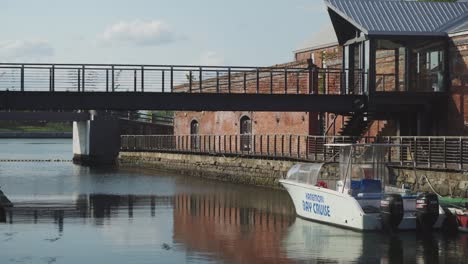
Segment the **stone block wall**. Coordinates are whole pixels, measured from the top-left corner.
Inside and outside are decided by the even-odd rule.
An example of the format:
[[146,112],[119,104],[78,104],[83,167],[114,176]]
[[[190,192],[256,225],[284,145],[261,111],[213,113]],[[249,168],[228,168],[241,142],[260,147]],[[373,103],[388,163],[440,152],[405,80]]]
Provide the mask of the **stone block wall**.
[[236,183],[275,188],[280,188],[279,179],[285,177],[288,170],[297,162],[272,160],[254,159],[235,157],[226,157],[184,154],[155,153],[135,152],[121,152],[119,156],[119,163],[123,166],[137,166],[154,169],[166,170],[176,172],[181,174],[218,180]]
[[416,170],[397,168],[392,168],[391,173],[392,177],[395,181],[396,186],[401,186],[405,184],[410,187],[413,191],[432,192],[432,188],[442,196],[451,196],[468,198],[468,174],[459,172],[455,172],[431,170],[426,170],[420,169]]
[[[119,156],[119,162],[121,166],[136,166],[144,168],[170,171],[186,175],[242,184],[272,188],[282,188],[279,183],[279,179],[284,178],[290,168],[300,162],[296,161],[254,159],[238,157],[226,157],[202,155],[137,152],[121,152]],[[429,170],[419,169],[415,170],[396,167],[390,168],[390,184],[400,187],[404,184],[410,187],[413,191],[418,192],[424,191],[432,192],[432,188],[442,196],[451,196],[468,198],[468,173],[444,171],[440,170]],[[326,182],[329,189],[336,189],[336,180],[339,180],[339,168],[337,163],[327,163],[322,169],[318,179]]]

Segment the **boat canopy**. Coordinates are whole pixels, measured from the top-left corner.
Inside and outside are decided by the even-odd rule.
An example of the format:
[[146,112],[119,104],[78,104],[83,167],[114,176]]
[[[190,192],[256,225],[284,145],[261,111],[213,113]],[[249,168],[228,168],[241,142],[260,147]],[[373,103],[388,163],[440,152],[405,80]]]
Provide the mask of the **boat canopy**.
[[312,185],[316,185],[320,172],[321,169],[325,163],[301,163],[295,165],[288,171],[287,176],[287,180],[294,181],[300,183]]
[[344,185],[344,190],[356,189],[356,185],[365,184],[365,186],[373,186],[380,185],[373,191],[381,190],[388,181],[389,174],[387,165],[388,163],[388,156],[392,147],[396,146],[389,144],[343,144],[338,146],[340,147],[340,158],[339,162],[340,170],[340,178]]

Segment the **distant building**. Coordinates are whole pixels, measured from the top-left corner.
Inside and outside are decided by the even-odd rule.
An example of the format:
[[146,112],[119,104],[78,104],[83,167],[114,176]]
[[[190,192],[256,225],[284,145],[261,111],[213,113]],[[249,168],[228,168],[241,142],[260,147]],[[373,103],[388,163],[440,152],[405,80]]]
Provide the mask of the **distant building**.
[[297,49],[294,53],[294,61],[282,65],[307,68],[311,62],[320,68],[335,69],[341,73],[322,77],[320,86],[327,92],[337,94],[366,94],[373,106],[365,112],[323,113],[221,112],[176,112],[174,122],[175,135],[202,134],[231,135],[246,134],[288,134],[369,136],[420,135],[468,135],[468,3],[400,1],[392,1],[326,0],[325,2],[335,34],[329,34],[330,30],[323,29],[322,34],[313,39],[306,48]]

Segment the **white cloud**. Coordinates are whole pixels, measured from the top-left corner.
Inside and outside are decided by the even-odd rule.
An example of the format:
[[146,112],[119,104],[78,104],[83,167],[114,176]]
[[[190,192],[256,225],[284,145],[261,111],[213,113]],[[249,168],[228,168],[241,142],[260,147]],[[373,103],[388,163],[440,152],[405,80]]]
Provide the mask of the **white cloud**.
[[169,26],[161,21],[153,20],[149,21],[136,20],[132,21],[122,21],[112,25],[106,29],[103,33],[99,35],[99,39],[106,42],[117,42],[129,44],[146,45],[160,45],[173,42],[179,39]]
[[21,61],[24,62],[35,62],[44,60],[53,56],[55,52],[53,47],[48,41],[44,40],[8,40],[6,41],[0,41],[0,61],[11,62]]
[[216,52],[214,51],[209,51],[202,53],[200,57],[200,63],[201,65],[212,66],[219,66],[224,64],[225,62],[224,57]]

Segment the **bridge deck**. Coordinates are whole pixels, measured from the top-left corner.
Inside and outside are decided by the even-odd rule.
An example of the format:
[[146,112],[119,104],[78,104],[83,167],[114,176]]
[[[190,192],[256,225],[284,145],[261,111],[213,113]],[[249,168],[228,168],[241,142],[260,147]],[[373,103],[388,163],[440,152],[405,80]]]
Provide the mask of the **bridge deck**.
[[[389,111],[393,112],[420,111],[427,105],[432,105],[435,99],[442,98],[431,93],[423,96],[401,92],[395,93],[383,93],[369,97],[365,95],[362,86],[368,74],[360,70],[354,71],[335,69],[322,69],[303,63],[298,63],[272,67],[232,67],[133,65],[108,65],[96,64],[88,65],[66,64],[12,64],[0,63],[0,109],[9,110],[172,110],[201,111],[270,111],[293,112],[303,111],[318,112],[349,113],[360,111]],[[353,77],[353,86],[342,89],[351,73]]]

